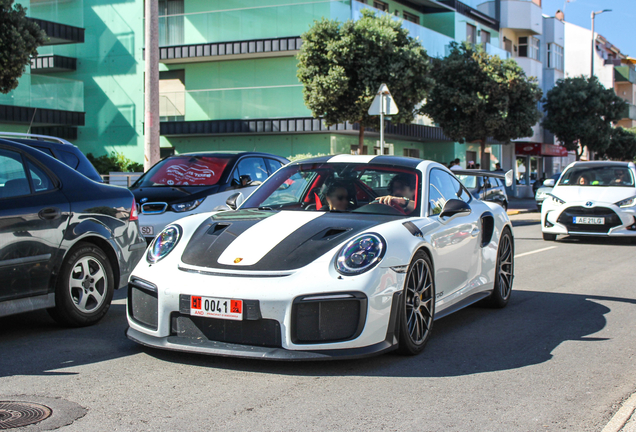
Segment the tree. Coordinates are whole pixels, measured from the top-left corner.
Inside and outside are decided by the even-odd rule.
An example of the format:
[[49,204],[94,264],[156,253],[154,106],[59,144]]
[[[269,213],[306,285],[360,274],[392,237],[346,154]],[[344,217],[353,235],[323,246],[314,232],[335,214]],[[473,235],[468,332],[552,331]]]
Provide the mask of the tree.
[[0,0],[0,93],[7,93],[17,87],[19,78],[25,70],[25,66],[29,63],[31,57],[37,55],[37,48],[45,42],[46,35],[35,22],[26,18],[26,8],[19,4],[12,6],[14,0]]
[[387,84],[400,111],[398,115],[391,117],[394,123],[409,123],[413,121],[415,106],[424,100],[434,81],[429,76],[431,66],[426,52],[419,42],[408,35],[408,31],[402,27],[400,22],[387,15],[377,17],[371,10],[363,10],[361,20],[341,22],[324,19],[318,21],[302,36],[303,44],[300,51],[297,75],[302,84],[305,104],[311,110],[314,117],[322,117],[328,126],[345,121],[360,123],[359,145],[362,149],[365,127],[377,127],[379,123],[378,117],[370,117],[367,112],[378,89],[382,83]]
[[609,147],[612,131],[612,123],[621,119],[623,111],[626,107],[626,103],[616,95],[613,89],[605,89],[596,77],[578,77],[559,80],[555,86],[549,91],[543,103],[546,114],[543,124],[545,128],[552,132],[563,146],[570,151],[576,151],[576,157],[579,161],[584,148],[601,154]]
[[605,151],[605,155],[609,160],[633,161],[636,157],[636,128],[626,129],[618,127],[612,130],[610,143],[608,147]]
[[513,59],[503,60],[496,56],[489,56],[480,45],[460,44],[452,42],[450,54],[446,58],[434,61],[436,84],[421,112],[432,118],[443,130],[448,137],[461,143],[468,142],[479,142],[481,146],[481,164],[486,170],[491,165],[485,153],[486,141],[490,137],[502,142],[533,135],[532,126],[536,124],[541,115],[536,106],[542,95],[534,77],[528,78],[521,67]]

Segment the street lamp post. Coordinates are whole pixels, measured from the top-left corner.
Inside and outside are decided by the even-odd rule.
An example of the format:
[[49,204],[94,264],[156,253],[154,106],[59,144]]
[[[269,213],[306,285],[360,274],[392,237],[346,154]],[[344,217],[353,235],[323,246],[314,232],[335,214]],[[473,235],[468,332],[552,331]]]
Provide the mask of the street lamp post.
[[613,10],[609,9],[605,9],[603,10],[594,12],[594,10],[591,14],[591,31],[592,35],[591,50],[591,71],[590,78],[594,76],[594,64],[595,44],[595,33],[594,29],[595,25],[595,16],[601,14],[605,12],[610,12]]

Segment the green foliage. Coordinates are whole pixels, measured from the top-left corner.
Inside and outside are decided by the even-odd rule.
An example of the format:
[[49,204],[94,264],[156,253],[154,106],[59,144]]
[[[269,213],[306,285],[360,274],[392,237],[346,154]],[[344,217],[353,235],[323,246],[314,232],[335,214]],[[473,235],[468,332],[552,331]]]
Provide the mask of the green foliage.
[[481,141],[483,146],[488,136],[503,142],[532,135],[532,127],[541,117],[537,104],[543,94],[534,77],[528,78],[521,67],[512,59],[502,60],[497,56],[489,56],[480,45],[460,44],[452,42],[450,54],[443,59],[435,61],[434,67],[436,84],[429,96],[426,104],[421,111],[433,119],[444,131],[447,136],[460,143],[476,141]]
[[[581,144],[581,153],[585,145],[591,151],[602,153],[609,147],[613,128],[612,123],[621,119],[626,103],[616,95],[613,89],[607,89],[595,78],[577,77],[560,80],[548,93],[543,102],[546,113],[543,126],[554,134],[561,143],[569,150],[577,151],[579,139]],[[581,154],[577,153],[577,160]]]
[[610,143],[608,147],[605,151],[605,157],[612,160],[633,161],[636,157],[636,128],[626,129],[618,127],[612,130]]
[[16,88],[18,84],[18,78],[25,72],[25,67],[30,61],[31,57],[37,55],[37,48],[45,42],[46,38],[45,34],[36,23],[26,18],[26,8],[19,4],[13,6],[13,0],[0,0],[0,93],[7,93]]
[[91,153],[87,153],[87,158],[93,165],[100,174],[108,174],[111,172],[144,172],[144,165],[128,159],[123,153],[113,151],[110,155],[104,155],[96,157]]
[[311,158],[318,157],[326,156],[327,154],[320,153],[318,154],[305,153],[303,154],[297,154],[293,156],[288,156],[287,159],[291,162],[293,162],[299,160]]
[[401,23],[386,15],[378,17],[370,10],[362,10],[363,17],[357,21],[350,20],[342,23],[325,19],[315,22],[311,29],[302,36],[303,44],[300,52],[297,75],[304,87],[303,92],[305,103],[315,117],[322,117],[328,125],[346,121],[359,122],[364,126],[379,126],[378,117],[370,117],[367,112],[378,89],[382,83],[387,84],[400,112],[391,118],[393,123],[409,123],[413,121],[415,106],[423,101],[434,83],[429,76],[431,67],[426,52],[418,41],[408,36],[408,31],[401,27]]

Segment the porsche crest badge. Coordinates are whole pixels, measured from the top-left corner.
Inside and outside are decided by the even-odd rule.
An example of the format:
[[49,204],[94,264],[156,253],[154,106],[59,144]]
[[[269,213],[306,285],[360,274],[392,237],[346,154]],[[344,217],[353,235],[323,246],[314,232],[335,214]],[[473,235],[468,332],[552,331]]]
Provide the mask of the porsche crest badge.
[[240,263],[243,259],[244,258],[235,258],[234,261],[235,265],[236,264]]

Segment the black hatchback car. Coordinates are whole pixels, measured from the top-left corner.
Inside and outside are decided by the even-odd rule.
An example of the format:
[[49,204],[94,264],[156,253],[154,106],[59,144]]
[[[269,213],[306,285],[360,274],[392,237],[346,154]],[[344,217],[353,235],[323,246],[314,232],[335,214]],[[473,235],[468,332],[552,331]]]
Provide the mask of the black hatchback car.
[[84,154],[73,144],[65,140],[60,138],[43,135],[20,133],[0,132],[0,139],[5,139],[24,144],[37,149],[52,157],[61,161],[90,179],[98,182],[102,182],[102,178],[94,167]]
[[493,175],[502,176],[504,172],[491,172],[483,170],[458,170],[453,172],[475,198],[485,201],[497,203],[507,210],[508,206],[508,199],[503,179],[493,177]]
[[79,326],[94,324],[102,318],[109,308],[114,289],[126,286],[130,273],[143,255],[146,244],[139,232],[136,207],[132,193],[127,189],[95,182],[41,151],[9,140],[0,139],[0,317],[38,309],[47,309],[53,318],[66,325]]

